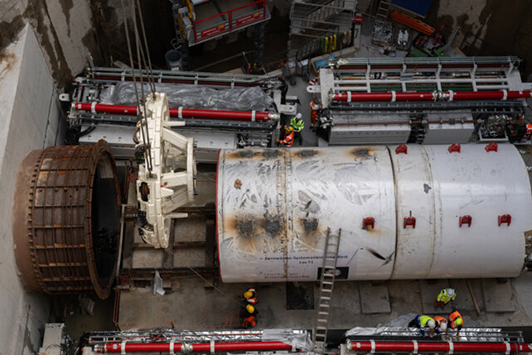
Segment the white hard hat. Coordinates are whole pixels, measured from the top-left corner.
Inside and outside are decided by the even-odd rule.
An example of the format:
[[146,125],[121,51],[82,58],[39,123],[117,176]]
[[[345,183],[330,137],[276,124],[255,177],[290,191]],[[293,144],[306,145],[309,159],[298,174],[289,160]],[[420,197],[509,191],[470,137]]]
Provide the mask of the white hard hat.
[[435,322],[432,320],[428,320],[427,322],[427,326],[428,325],[430,329],[434,329],[435,327]]
[[302,118],[302,114],[301,113],[297,113],[296,116],[296,118],[299,118],[297,119]]
[[442,322],[439,327],[441,331],[445,331],[447,329],[447,325],[446,322]]
[[448,296],[452,296],[451,297],[454,295],[455,291],[454,289],[450,288],[446,290],[448,291],[447,292]]

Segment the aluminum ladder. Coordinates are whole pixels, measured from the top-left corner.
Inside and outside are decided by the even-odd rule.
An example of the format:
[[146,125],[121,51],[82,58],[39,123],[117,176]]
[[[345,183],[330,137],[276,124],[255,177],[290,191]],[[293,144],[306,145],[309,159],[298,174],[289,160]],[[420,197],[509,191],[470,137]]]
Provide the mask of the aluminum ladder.
[[390,9],[390,0],[381,0],[379,3],[379,5],[377,11],[376,18],[383,21],[387,21],[388,14]]
[[336,273],[337,261],[342,229],[340,228],[337,234],[331,234],[330,228],[328,228],[327,233],[323,257],[322,272],[321,271],[320,284],[319,301],[316,330],[313,334],[313,340],[315,353],[320,354],[324,354],[326,346],[329,319],[329,315]]

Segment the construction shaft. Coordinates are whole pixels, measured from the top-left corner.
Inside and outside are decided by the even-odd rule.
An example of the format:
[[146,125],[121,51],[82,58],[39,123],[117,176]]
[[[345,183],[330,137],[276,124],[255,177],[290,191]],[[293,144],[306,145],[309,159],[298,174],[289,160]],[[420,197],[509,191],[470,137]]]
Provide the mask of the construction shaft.
[[[237,111],[215,110],[188,109],[180,107],[181,108],[169,108],[170,116],[176,118],[203,118],[213,120],[242,121],[267,121],[279,119],[279,114],[275,113],[250,111]],[[132,116],[137,115],[137,106],[112,105],[89,103],[73,103],[73,109],[80,111],[86,111],[94,113],[101,113],[116,114]]]
[[445,91],[423,92],[403,92],[371,93],[345,92],[333,94],[332,100],[339,102],[353,102],[376,101],[387,101],[391,102],[402,101],[454,101],[477,100],[512,100],[532,97],[532,91],[514,91],[503,90],[499,91]]
[[122,342],[111,342],[103,344],[99,344],[94,347],[94,351],[98,353],[108,353],[153,352],[168,352],[172,353],[177,352],[201,352],[205,353],[239,351],[269,351],[292,350],[292,345],[285,343],[276,341],[268,342],[245,342],[217,343],[213,342],[205,343],[137,343],[124,341]]

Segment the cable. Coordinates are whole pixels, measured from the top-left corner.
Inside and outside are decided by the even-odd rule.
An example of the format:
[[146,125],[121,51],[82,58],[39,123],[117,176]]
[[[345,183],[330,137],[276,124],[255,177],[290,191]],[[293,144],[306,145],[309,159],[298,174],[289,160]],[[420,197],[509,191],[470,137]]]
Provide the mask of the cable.
[[146,50],[146,54],[148,59],[149,77],[150,79],[151,77],[152,89],[152,93],[155,93],[155,83],[152,66],[151,60],[148,43],[147,42],[147,38],[144,25],[141,7],[140,4],[140,0],[137,0],[137,6],[139,10],[139,16],[141,25],[142,33],[144,39],[144,43]]
[[[137,87],[137,83],[135,73],[135,67],[132,54],[131,41],[129,35],[129,27],[127,19],[126,8],[125,10],[124,0],[121,0],[122,11],[124,18],[124,26],[125,30],[130,62],[130,65],[132,69],[132,76],[134,84],[135,94],[137,103],[138,111],[138,118],[137,127],[141,130],[143,142],[146,148],[145,154],[148,170],[151,174],[152,167],[151,156],[151,152],[149,144],[149,138],[147,130],[147,125],[142,124],[143,119],[141,111],[139,95]],[[139,73],[141,80],[141,85],[142,93],[143,95],[142,72],[142,60],[139,54],[137,54],[139,62]],[[134,21],[135,19],[135,10],[133,5],[132,10]],[[136,39],[138,36],[135,23],[134,23]],[[138,44],[138,38],[136,43]],[[146,126],[146,130],[143,128]],[[144,99],[141,101],[144,102]],[[146,110],[143,111],[146,113]]]

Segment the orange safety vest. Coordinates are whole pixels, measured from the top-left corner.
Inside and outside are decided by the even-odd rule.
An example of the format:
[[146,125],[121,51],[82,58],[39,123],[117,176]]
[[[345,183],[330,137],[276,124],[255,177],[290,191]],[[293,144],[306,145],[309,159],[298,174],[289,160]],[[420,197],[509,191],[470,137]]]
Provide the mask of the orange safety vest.
[[451,329],[455,329],[460,327],[455,324],[455,320],[459,318],[462,318],[460,313],[457,311],[453,311],[449,316],[448,321],[449,319],[449,324]]
[[256,292],[254,288],[250,288],[245,292],[249,292],[248,291],[253,293],[252,297],[248,298],[246,298],[246,301],[250,304],[255,304],[257,303]]
[[319,114],[317,110],[311,110],[311,121],[312,125],[315,125],[319,118]]
[[292,147],[294,139],[294,133],[295,132],[291,131],[287,133],[284,138],[281,142],[281,143],[287,147]]
[[257,326],[256,325],[256,317],[252,315],[248,316],[250,317],[244,318],[243,323],[244,324],[242,324],[244,328],[253,327]]
[[444,317],[438,316],[434,316],[433,318],[436,322],[436,327],[439,327],[442,323],[446,323],[447,321]]

